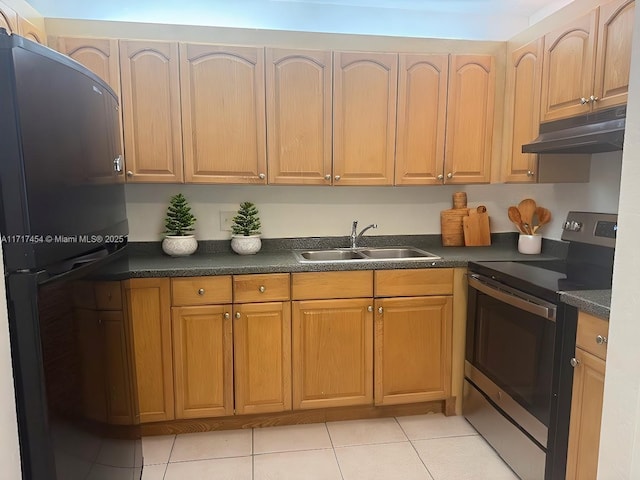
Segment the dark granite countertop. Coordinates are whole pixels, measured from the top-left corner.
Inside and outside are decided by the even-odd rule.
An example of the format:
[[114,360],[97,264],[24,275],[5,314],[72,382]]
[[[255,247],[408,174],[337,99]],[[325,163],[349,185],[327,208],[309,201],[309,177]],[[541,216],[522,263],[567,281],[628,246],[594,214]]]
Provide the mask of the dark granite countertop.
[[[127,258],[114,263],[108,275],[113,279],[240,274],[364,270],[464,267],[471,261],[498,261],[552,259],[563,258],[566,254],[566,243],[545,239],[541,255],[524,255],[517,251],[517,233],[492,234],[492,245],[487,247],[443,247],[439,235],[390,236],[386,237],[366,237],[362,246],[413,246],[430,252],[442,258],[435,261],[413,260],[336,262],[322,263],[299,263],[292,250],[347,247],[349,237],[342,237],[263,240],[263,249],[255,255],[237,255],[230,250],[228,241],[216,241],[200,242],[198,251],[191,256],[174,258],[163,253],[159,242],[132,243],[127,246],[128,253]],[[611,291],[594,291],[562,292],[561,301],[600,317],[608,319]]]

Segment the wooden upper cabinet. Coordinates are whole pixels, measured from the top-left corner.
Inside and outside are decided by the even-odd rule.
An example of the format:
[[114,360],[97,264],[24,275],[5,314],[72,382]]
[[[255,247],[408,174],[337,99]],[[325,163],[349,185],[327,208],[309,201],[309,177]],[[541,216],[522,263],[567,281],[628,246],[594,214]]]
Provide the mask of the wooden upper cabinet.
[[493,56],[483,55],[452,55],[450,60],[449,79],[447,125],[445,155],[444,182],[452,184],[488,183],[490,179],[494,114],[495,78],[495,60]]
[[20,35],[30,40],[43,45],[47,45],[47,38],[45,32],[27,20],[19,16],[18,17],[18,31]]
[[331,185],[332,173],[332,60],[330,51],[312,51],[277,49],[266,48],[266,57],[267,145],[268,149],[269,175],[268,180],[270,184]]
[[266,141],[264,83],[264,48],[190,44],[180,44],[181,68],[182,117],[185,161],[185,178],[187,183],[266,183]]
[[543,59],[544,39],[540,38],[513,51],[507,66],[507,84],[506,88],[507,102],[504,132],[504,138],[505,144],[503,178],[504,182],[535,182],[537,169],[537,155],[522,153],[522,145],[531,141],[538,136],[540,119],[540,101]]
[[441,184],[443,179],[444,150],[447,101],[448,55],[399,54],[399,71],[395,181],[395,185],[416,185]]
[[116,93],[120,98],[120,70],[118,41],[113,39],[69,37],[59,37],[57,40],[57,50],[69,56],[86,67],[106,82]]
[[594,67],[596,58],[596,36],[598,17],[597,9],[569,24],[546,35],[545,42],[541,107],[541,121],[547,121],[589,112],[591,107],[589,99],[593,92]]
[[334,122],[333,137],[334,185],[392,185],[394,172],[398,55],[394,53],[368,53],[334,52]]
[[18,16],[16,12],[8,6],[1,2],[0,3],[0,28],[4,28],[8,34],[18,33]]
[[627,103],[627,98],[630,69],[635,7],[635,0],[617,0],[600,6],[597,54],[595,74],[594,96],[598,99],[592,108],[604,108]]
[[127,179],[130,182],[165,183],[183,183],[182,134],[180,116],[180,88],[178,54],[178,47],[177,43],[142,41],[128,41],[120,40],[120,59],[122,90],[122,101]]

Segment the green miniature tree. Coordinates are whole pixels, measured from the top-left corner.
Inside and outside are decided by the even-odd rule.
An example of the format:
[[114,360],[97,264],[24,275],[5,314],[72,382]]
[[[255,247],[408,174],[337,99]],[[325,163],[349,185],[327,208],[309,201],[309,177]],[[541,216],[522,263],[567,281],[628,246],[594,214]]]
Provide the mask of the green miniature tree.
[[260,233],[261,224],[258,215],[258,210],[252,202],[242,202],[236,216],[233,217],[231,226],[233,234],[238,235],[250,236],[251,235],[256,235]]
[[191,213],[191,209],[185,197],[181,193],[171,197],[165,221],[166,234],[177,236],[183,236],[194,230],[193,225],[195,224],[196,220],[195,216]]

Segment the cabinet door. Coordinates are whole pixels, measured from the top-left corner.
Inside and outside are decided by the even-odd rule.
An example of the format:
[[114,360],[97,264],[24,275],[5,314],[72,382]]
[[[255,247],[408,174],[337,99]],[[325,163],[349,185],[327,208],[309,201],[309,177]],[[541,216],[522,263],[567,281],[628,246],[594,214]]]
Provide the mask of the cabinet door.
[[118,41],[114,39],[86,38],[73,37],[59,37],[57,40],[57,50],[69,56],[86,67],[106,82],[107,82],[120,98],[120,71]]
[[127,167],[127,181],[132,182],[167,183],[182,183],[183,179],[182,134],[180,115],[180,87],[177,43],[142,41],[128,41],[120,40],[120,62],[122,81],[122,100],[125,152]]
[[136,403],[136,414],[140,423],[168,420],[174,419],[174,401],[170,299],[170,280],[166,278],[150,278],[148,279],[134,279],[124,282],[127,311],[132,342],[134,378]]
[[231,305],[215,305],[209,306],[172,307],[172,320],[173,328],[176,413],[176,418],[197,418],[233,415],[233,409],[232,320],[231,322]]
[[102,330],[105,353],[105,358],[107,390],[107,419],[109,423],[127,425],[133,423],[130,370],[128,356],[128,345],[124,317],[122,311],[102,311],[97,313]]
[[600,6],[599,16],[598,37],[594,95],[598,100],[594,103],[593,108],[605,108],[626,103],[627,99],[632,47],[632,43],[635,9],[635,0],[617,0]]
[[450,61],[447,124],[445,155],[445,183],[452,184],[485,183],[490,182],[494,112],[495,80],[495,60],[493,56],[479,55],[452,55]]
[[597,471],[600,434],[604,388],[605,366],[605,361],[577,348],[575,357],[578,363],[574,370],[574,374],[570,420],[566,480],[583,480],[596,479]]
[[398,108],[397,129],[397,144],[395,168],[395,185],[414,185],[441,184],[443,179],[448,71],[448,55],[399,54]]
[[393,298],[377,299],[375,306],[375,405],[385,405],[440,400],[450,397],[451,385],[451,352],[452,296],[437,296],[433,297]]
[[235,408],[237,414],[251,414],[291,410],[291,306],[289,302],[273,302],[236,305],[233,325],[234,351]]
[[83,308],[75,308],[74,315],[76,337],[80,366],[81,393],[82,397],[81,404],[82,415],[86,418],[100,422],[105,422],[107,418],[107,407],[105,387],[105,345],[98,317],[98,312]]
[[226,47],[210,45],[180,44],[181,68],[182,117],[185,159],[185,178],[187,183],[266,183],[266,141],[264,83],[264,53],[262,48],[248,47]]
[[503,180],[507,182],[535,183],[537,168],[537,155],[522,153],[522,145],[531,141],[539,135],[540,111],[540,101],[543,59],[544,39],[540,38],[514,51],[507,66],[507,104],[504,131],[505,142],[504,157]]
[[266,53],[266,77],[268,168],[269,184],[320,185],[331,185],[332,171],[332,69],[331,52],[276,49],[267,48]]
[[7,5],[1,2],[0,3],[0,28],[4,28],[8,34],[17,33],[18,31],[18,17],[16,12]]
[[346,299],[342,300],[297,301],[292,303],[293,339],[293,409],[308,409],[340,406],[373,404],[373,316],[371,299]]
[[334,185],[393,185],[394,167],[398,55],[390,53],[359,53],[335,52],[334,57],[334,130],[333,134],[334,170]]
[[27,20],[19,16],[18,17],[18,30],[20,35],[30,40],[43,45],[47,46],[47,38],[45,32]]
[[590,112],[590,103],[585,103],[593,93],[593,81],[594,75],[596,31],[597,25],[597,9],[590,13],[577,19],[570,24],[546,35],[545,42],[541,107],[542,111],[541,121],[547,121]]

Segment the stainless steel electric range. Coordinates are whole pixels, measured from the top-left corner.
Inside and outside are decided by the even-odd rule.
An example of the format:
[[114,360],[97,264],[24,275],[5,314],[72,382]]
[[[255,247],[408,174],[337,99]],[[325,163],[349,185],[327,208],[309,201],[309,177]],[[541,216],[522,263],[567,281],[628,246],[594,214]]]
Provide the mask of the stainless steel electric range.
[[611,289],[617,221],[617,215],[585,212],[569,212],[563,227],[562,240],[569,241],[566,259],[498,262],[471,262],[468,268],[468,307],[463,414],[521,478],[528,480],[553,480],[565,478],[566,458],[573,372],[570,360],[574,355],[577,320],[577,308],[559,302],[562,291]]

